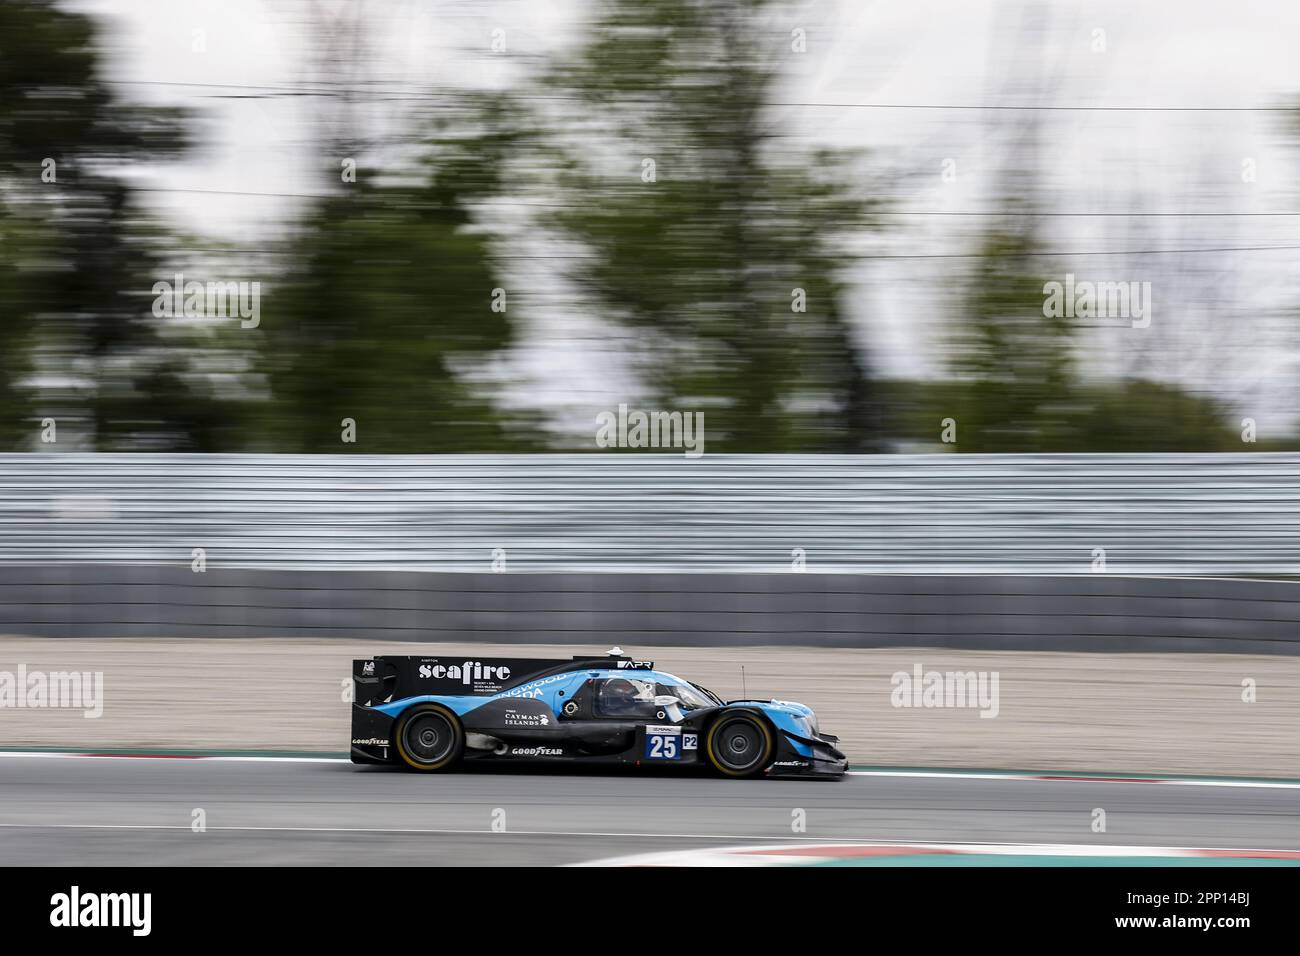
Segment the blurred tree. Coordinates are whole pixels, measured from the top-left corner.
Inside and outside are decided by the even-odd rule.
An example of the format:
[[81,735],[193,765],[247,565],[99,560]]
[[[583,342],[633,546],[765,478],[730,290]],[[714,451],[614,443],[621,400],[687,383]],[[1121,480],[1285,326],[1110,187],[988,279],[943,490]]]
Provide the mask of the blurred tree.
[[[493,254],[493,237],[475,225],[471,205],[500,191],[506,162],[520,135],[508,106],[495,97],[441,111],[443,118],[427,152],[416,168],[382,181],[364,174],[337,196],[322,201],[306,219],[291,250],[292,271],[276,288],[272,318],[266,323],[266,364],[273,398],[267,429],[272,450],[287,452],[443,453],[524,450],[534,445],[535,424],[500,410],[487,383],[475,380],[474,368],[512,343],[516,310]],[[343,420],[355,422],[355,442],[344,442]]]
[[979,262],[959,307],[950,365],[954,375],[948,383],[928,389],[925,420],[918,429],[928,437],[939,435],[939,421],[951,417],[957,422],[956,451],[971,453],[1155,452],[1243,450],[1223,407],[1211,399],[1190,394],[1175,386],[1136,378],[1086,382],[1077,377],[1072,356],[1076,346],[1070,318],[1044,315],[1044,280],[1029,252],[1039,248],[1025,219],[1010,217],[1006,226],[986,237]]
[[958,309],[959,320],[954,337],[951,365],[958,384],[958,407],[944,413],[958,422],[958,450],[971,453],[1068,451],[1076,442],[1071,417],[1072,405],[1071,319],[1046,317],[1043,305],[1043,283],[1028,255],[1038,247],[1022,219],[986,237],[978,265]]
[[[8,0],[0,6],[0,201],[4,206],[6,246],[0,252],[0,294],[5,295],[0,314],[0,390],[26,392],[24,404],[7,405],[0,439],[13,447],[33,447],[40,417],[56,418],[60,442],[106,450],[160,449],[209,450],[218,444],[221,414],[197,376],[191,375],[184,351],[151,312],[153,283],[168,270],[158,265],[156,231],[135,206],[130,182],[122,173],[133,165],[174,157],[186,146],[181,117],[176,111],[138,108],[118,101],[100,74],[93,20],[41,0]],[[11,425],[15,417],[26,420],[17,433]],[[15,246],[14,229],[26,236]]]
[[32,292],[27,287],[28,279],[18,260],[19,249],[31,252],[31,226],[23,222],[0,203],[0,451],[23,449],[32,443],[31,411],[28,391],[23,385],[31,373],[30,358],[29,324],[18,307],[30,299]]
[[[1056,408],[1055,445],[1038,449],[1028,443],[1020,451],[1064,453],[1140,453],[1285,450],[1285,441],[1244,445],[1225,409],[1211,398],[1189,394],[1175,386],[1136,379],[1081,384],[1074,381]],[[892,381],[881,383],[892,409],[890,439],[910,451],[937,450],[950,447],[956,451],[987,451],[987,446],[978,441],[981,403],[991,401],[991,390],[955,380],[937,381]],[[955,445],[943,446],[941,421],[949,417],[957,421]],[[1029,428],[1028,422],[1020,421],[1016,428]]]
[[1256,447],[1242,442],[1239,431],[1233,428],[1226,409],[1210,398],[1191,394],[1176,386],[1137,379],[1084,388],[1080,402],[1083,407],[1078,414],[1078,447],[1070,450],[1134,453],[1249,451]]
[[772,17],[769,0],[613,0],[601,6],[592,37],[573,61],[557,68],[549,81],[562,100],[578,100],[563,129],[571,160],[563,178],[566,203],[554,222],[589,254],[573,274],[608,317],[637,332],[635,361],[654,408],[704,412],[709,449],[717,451],[863,451],[877,448],[880,422],[867,362],[842,309],[843,223],[863,220],[868,204],[841,189],[842,161],[832,154],[783,151],[766,114],[785,54],[791,55],[791,33]]
[[[1047,315],[1044,286],[1047,279],[1062,280],[1064,259],[1041,257],[1048,249],[1042,238],[1040,172],[1043,113],[1028,109],[1000,126],[1005,156],[995,182],[998,219],[979,247],[977,263],[956,304],[948,366],[953,374],[948,382],[900,389],[914,429],[908,437],[936,441],[943,418],[956,421],[956,451],[972,453],[1134,452],[1240,450],[1223,408],[1212,400],[1132,375],[1118,380],[1083,381],[1076,367],[1078,319]],[[999,81],[1021,101],[1034,92],[1047,104],[1060,75],[1043,38],[1053,35],[1051,5],[1023,3],[1003,6],[998,36],[1007,53],[998,59],[1008,73]],[[917,408],[925,409],[921,421],[911,418]]]

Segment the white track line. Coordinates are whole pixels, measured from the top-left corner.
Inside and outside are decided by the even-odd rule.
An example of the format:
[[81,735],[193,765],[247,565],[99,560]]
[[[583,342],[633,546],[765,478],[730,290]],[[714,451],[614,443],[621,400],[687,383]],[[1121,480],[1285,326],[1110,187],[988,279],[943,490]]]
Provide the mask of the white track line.
[[98,759],[115,758],[137,760],[156,760],[179,761],[192,760],[234,762],[307,763],[332,763],[345,764],[350,762],[348,758],[341,757],[272,756],[232,755],[142,754],[78,752],[0,751],[0,758],[16,757],[29,758]]
[[[1024,781],[1054,783],[1103,783],[1129,785],[1166,785],[1223,788],[1300,790],[1300,781],[1270,780],[1239,780],[1208,778],[1175,778],[1137,775],[1114,777],[1065,772],[1014,773],[935,770],[850,770],[845,775],[857,777],[916,778],[1006,781]],[[231,762],[308,764],[316,763],[335,764],[351,763],[348,757],[335,757],[228,755],[205,755],[125,754],[80,752],[0,751],[0,758],[15,757],[75,759],[194,760]]]
[[1141,785],[1175,785],[1205,787],[1257,789],[1300,789],[1300,781],[1272,781],[1230,780],[1210,778],[1173,778],[1137,775],[1125,777],[1093,776],[1087,774],[1057,773],[1026,773],[1022,774],[986,772],[926,771],[847,771],[848,776],[911,778],[927,778],[1032,781],[1051,783],[1099,783]]
[[[715,841],[732,841],[746,846],[759,845],[793,846],[806,844],[826,845],[826,837],[813,837],[729,834],[596,831],[516,830],[495,831],[489,828],[416,828],[207,825],[206,831],[312,833],[352,833],[408,835],[461,835],[571,837],[659,839],[695,839]],[[186,824],[15,823],[0,823],[0,829],[35,829],[192,831],[192,825]],[[773,840],[784,841],[773,845]]]

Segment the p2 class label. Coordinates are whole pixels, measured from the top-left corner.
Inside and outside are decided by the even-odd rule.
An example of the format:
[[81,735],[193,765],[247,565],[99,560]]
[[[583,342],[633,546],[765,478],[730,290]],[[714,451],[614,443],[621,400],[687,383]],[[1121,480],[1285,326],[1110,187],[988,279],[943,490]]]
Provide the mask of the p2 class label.
[[646,726],[645,731],[645,760],[673,761],[680,760],[682,755],[681,738],[681,728],[669,726]]

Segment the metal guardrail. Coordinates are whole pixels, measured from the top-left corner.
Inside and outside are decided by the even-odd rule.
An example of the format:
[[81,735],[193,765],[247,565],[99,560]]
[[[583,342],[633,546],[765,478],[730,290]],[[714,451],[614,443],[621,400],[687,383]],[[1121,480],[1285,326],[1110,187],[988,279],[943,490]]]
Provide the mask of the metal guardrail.
[[0,455],[0,565],[188,565],[199,547],[211,567],[331,570],[489,571],[563,572],[766,572],[796,570],[801,559],[808,572],[951,574],[1087,574],[1103,569],[1113,575],[1300,576],[1300,454],[980,456],[950,455],[838,456],[707,456],[694,460],[669,455],[401,456],[119,455],[56,453]]

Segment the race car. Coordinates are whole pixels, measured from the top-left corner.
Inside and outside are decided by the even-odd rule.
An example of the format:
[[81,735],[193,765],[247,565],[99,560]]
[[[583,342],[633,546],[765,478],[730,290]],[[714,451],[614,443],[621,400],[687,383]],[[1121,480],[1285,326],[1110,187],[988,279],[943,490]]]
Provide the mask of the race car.
[[353,661],[351,761],[360,764],[394,764],[414,771],[443,773],[462,763],[513,762],[706,768],[726,777],[787,776],[840,777],[848,765],[835,737],[820,732],[813,710],[801,704],[775,700],[725,700],[698,685],[656,669],[653,662],[632,659],[614,647],[606,657],[575,657],[569,660],[506,658],[447,659],[432,657],[381,656]]

